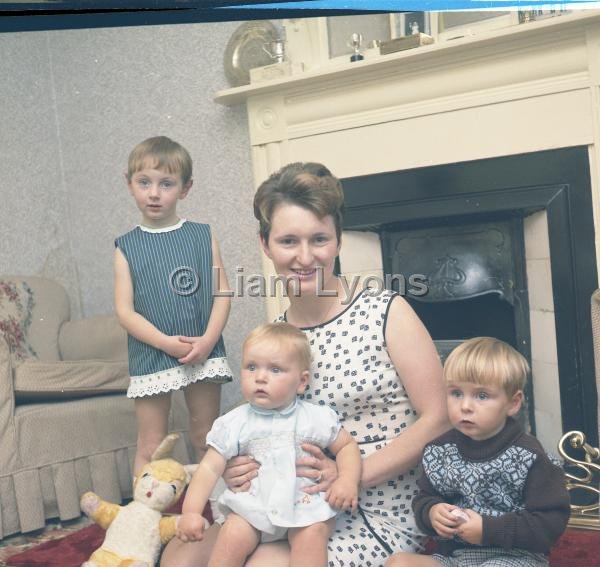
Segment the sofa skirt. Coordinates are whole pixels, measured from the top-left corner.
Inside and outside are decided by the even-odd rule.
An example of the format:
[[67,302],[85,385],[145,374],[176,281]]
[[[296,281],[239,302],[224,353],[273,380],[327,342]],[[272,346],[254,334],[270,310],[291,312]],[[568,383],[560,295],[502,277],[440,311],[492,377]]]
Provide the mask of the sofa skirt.
[[[19,462],[22,466],[10,473],[0,472],[0,539],[18,532],[28,532],[44,528],[47,519],[58,518],[63,521],[75,519],[81,515],[79,499],[86,491],[93,491],[104,499],[118,504],[132,496],[132,468],[136,446],[135,418],[131,401],[122,396],[104,396],[85,400],[76,410],[82,421],[72,420],[73,407],[65,408],[64,404],[44,404],[19,407],[15,413],[15,428],[19,449]],[[189,441],[185,432],[187,428],[187,414],[184,403],[174,396],[169,431],[183,432],[182,439],[176,444],[172,457],[184,463],[190,462]],[[99,415],[110,411],[117,412],[103,427],[90,428]],[[124,420],[134,425],[126,432],[121,431],[120,439],[116,439],[115,423]],[[71,439],[68,434],[56,437],[59,422],[62,428],[73,428]],[[44,432],[41,439],[32,439],[31,431]],[[40,420],[47,422],[48,429],[40,428]],[[121,405],[126,406],[125,415],[117,410]],[[27,422],[33,419],[37,422],[32,429]],[[67,404],[78,406],[81,402],[72,401]],[[66,413],[57,420],[60,410]],[[70,414],[71,420],[64,421]],[[123,437],[129,438],[125,444]]]

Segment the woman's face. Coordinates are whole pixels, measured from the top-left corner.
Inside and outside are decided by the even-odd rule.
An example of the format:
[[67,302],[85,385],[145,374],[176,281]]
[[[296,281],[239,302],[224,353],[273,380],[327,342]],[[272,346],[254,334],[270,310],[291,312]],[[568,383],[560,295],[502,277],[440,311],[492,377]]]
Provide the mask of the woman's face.
[[332,281],[335,259],[339,253],[340,245],[337,238],[334,221],[331,215],[319,218],[309,210],[294,204],[281,204],[272,212],[271,229],[268,242],[262,241],[264,251],[272,261],[278,275],[297,280],[301,294],[317,294],[323,290],[335,290],[336,288]]

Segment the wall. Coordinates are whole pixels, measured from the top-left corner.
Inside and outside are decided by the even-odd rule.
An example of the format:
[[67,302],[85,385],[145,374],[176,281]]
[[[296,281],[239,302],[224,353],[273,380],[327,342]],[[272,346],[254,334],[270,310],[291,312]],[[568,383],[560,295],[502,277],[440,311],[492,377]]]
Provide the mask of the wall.
[[[227,22],[0,34],[0,122],[2,126],[0,153],[3,157],[2,193],[4,202],[0,256],[1,273],[44,275],[58,280],[69,290],[75,316],[112,312],[112,260],[115,237],[139,223],[139,214],[122,181],[128,153],[136,143],[151,135],[166,134],[187,147],[194,161],[194,188],[178,209],[183,217],[210,223],[219,240],[225,264],[232,278],[238,265],[247,273],[259,272],[260,260],[258,247],[251,246],[257,229],[251,210],[253,188],[245,106],[226,108],[213,102],[215,92],[227,86],[222,69],[222,58],[226,43],[240,22]],[[262,298],[236,298],[225,337],[235,374],[239,368],[238,354],[241,339],[248,329],[265,319]],[[237,387],[226,387],[224,406],[237,399]]]

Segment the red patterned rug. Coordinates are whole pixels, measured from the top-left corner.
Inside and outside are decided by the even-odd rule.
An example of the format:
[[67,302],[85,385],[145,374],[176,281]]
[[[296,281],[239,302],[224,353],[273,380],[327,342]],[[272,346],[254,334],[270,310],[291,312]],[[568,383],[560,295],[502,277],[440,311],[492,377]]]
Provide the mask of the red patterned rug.
[[[93,550],[99,547],[104,537],[104,531],[96,525],[90,525],[69,535],[43,543],[25,551],[13,555],[6,560],[7,567],[79,567],[89,556]],[[598,558],[600,554],[600,531],[568,530],[554,547],[550,557],[550,567],[591,567],[598,564]]]

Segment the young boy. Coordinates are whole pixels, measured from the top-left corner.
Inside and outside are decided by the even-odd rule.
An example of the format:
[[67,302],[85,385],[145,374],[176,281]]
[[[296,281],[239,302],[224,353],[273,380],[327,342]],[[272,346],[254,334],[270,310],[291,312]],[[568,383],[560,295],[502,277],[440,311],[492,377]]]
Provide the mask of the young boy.
[[[263,325],[251,332],[244,342],[241,375],[241,393],[248,403],[238,407],[216,420],[207,438],[208,450],[192,479],[183,506],[183,513],[178,526],[178,537],[184,541],[202,540],[205,526],[201,513],[212,490],[225,468],[227,460],[239,454],[250,454],[262,465],[248,492],[225,491],[218,500],[224,509],[228,519],[220,530],[208,567],[242,566],[258,544],[287,538],[291,546],[290,567],[300,566],[323,567],[327,566],[327,543],[338,510],[357,509],[359,484],[361,475],[361,458],[357,443],[340,424],[336,413],[329,407],[305,402],[296,398],[308,385],[311,356],[309,343],[303,332],[285,321]],[[338,476],[327,492],[308,495],[302,488],[314,485],[314,481],[296,477],[296,461],[301,444],[309,441],[323,448],[327,447],[336,457]]]
[[465,341],[449,355],[444,369],[449,417],[453,429],[425,446],[422,464],[424,473],[419,483],[420,492],[412,503],[418,526],[426,533],[440,537],[435,555],[397,554],[386,563],[386,567],[413,566],[539,566],[548,565],[548,551],[565,529],[569,517],[570,507],[563,471],[549,459],[539,442],[525,432],[514,418],[523,403],[523,390],[529,368],[525,358],[508,344],[493,338],[479,337]]

